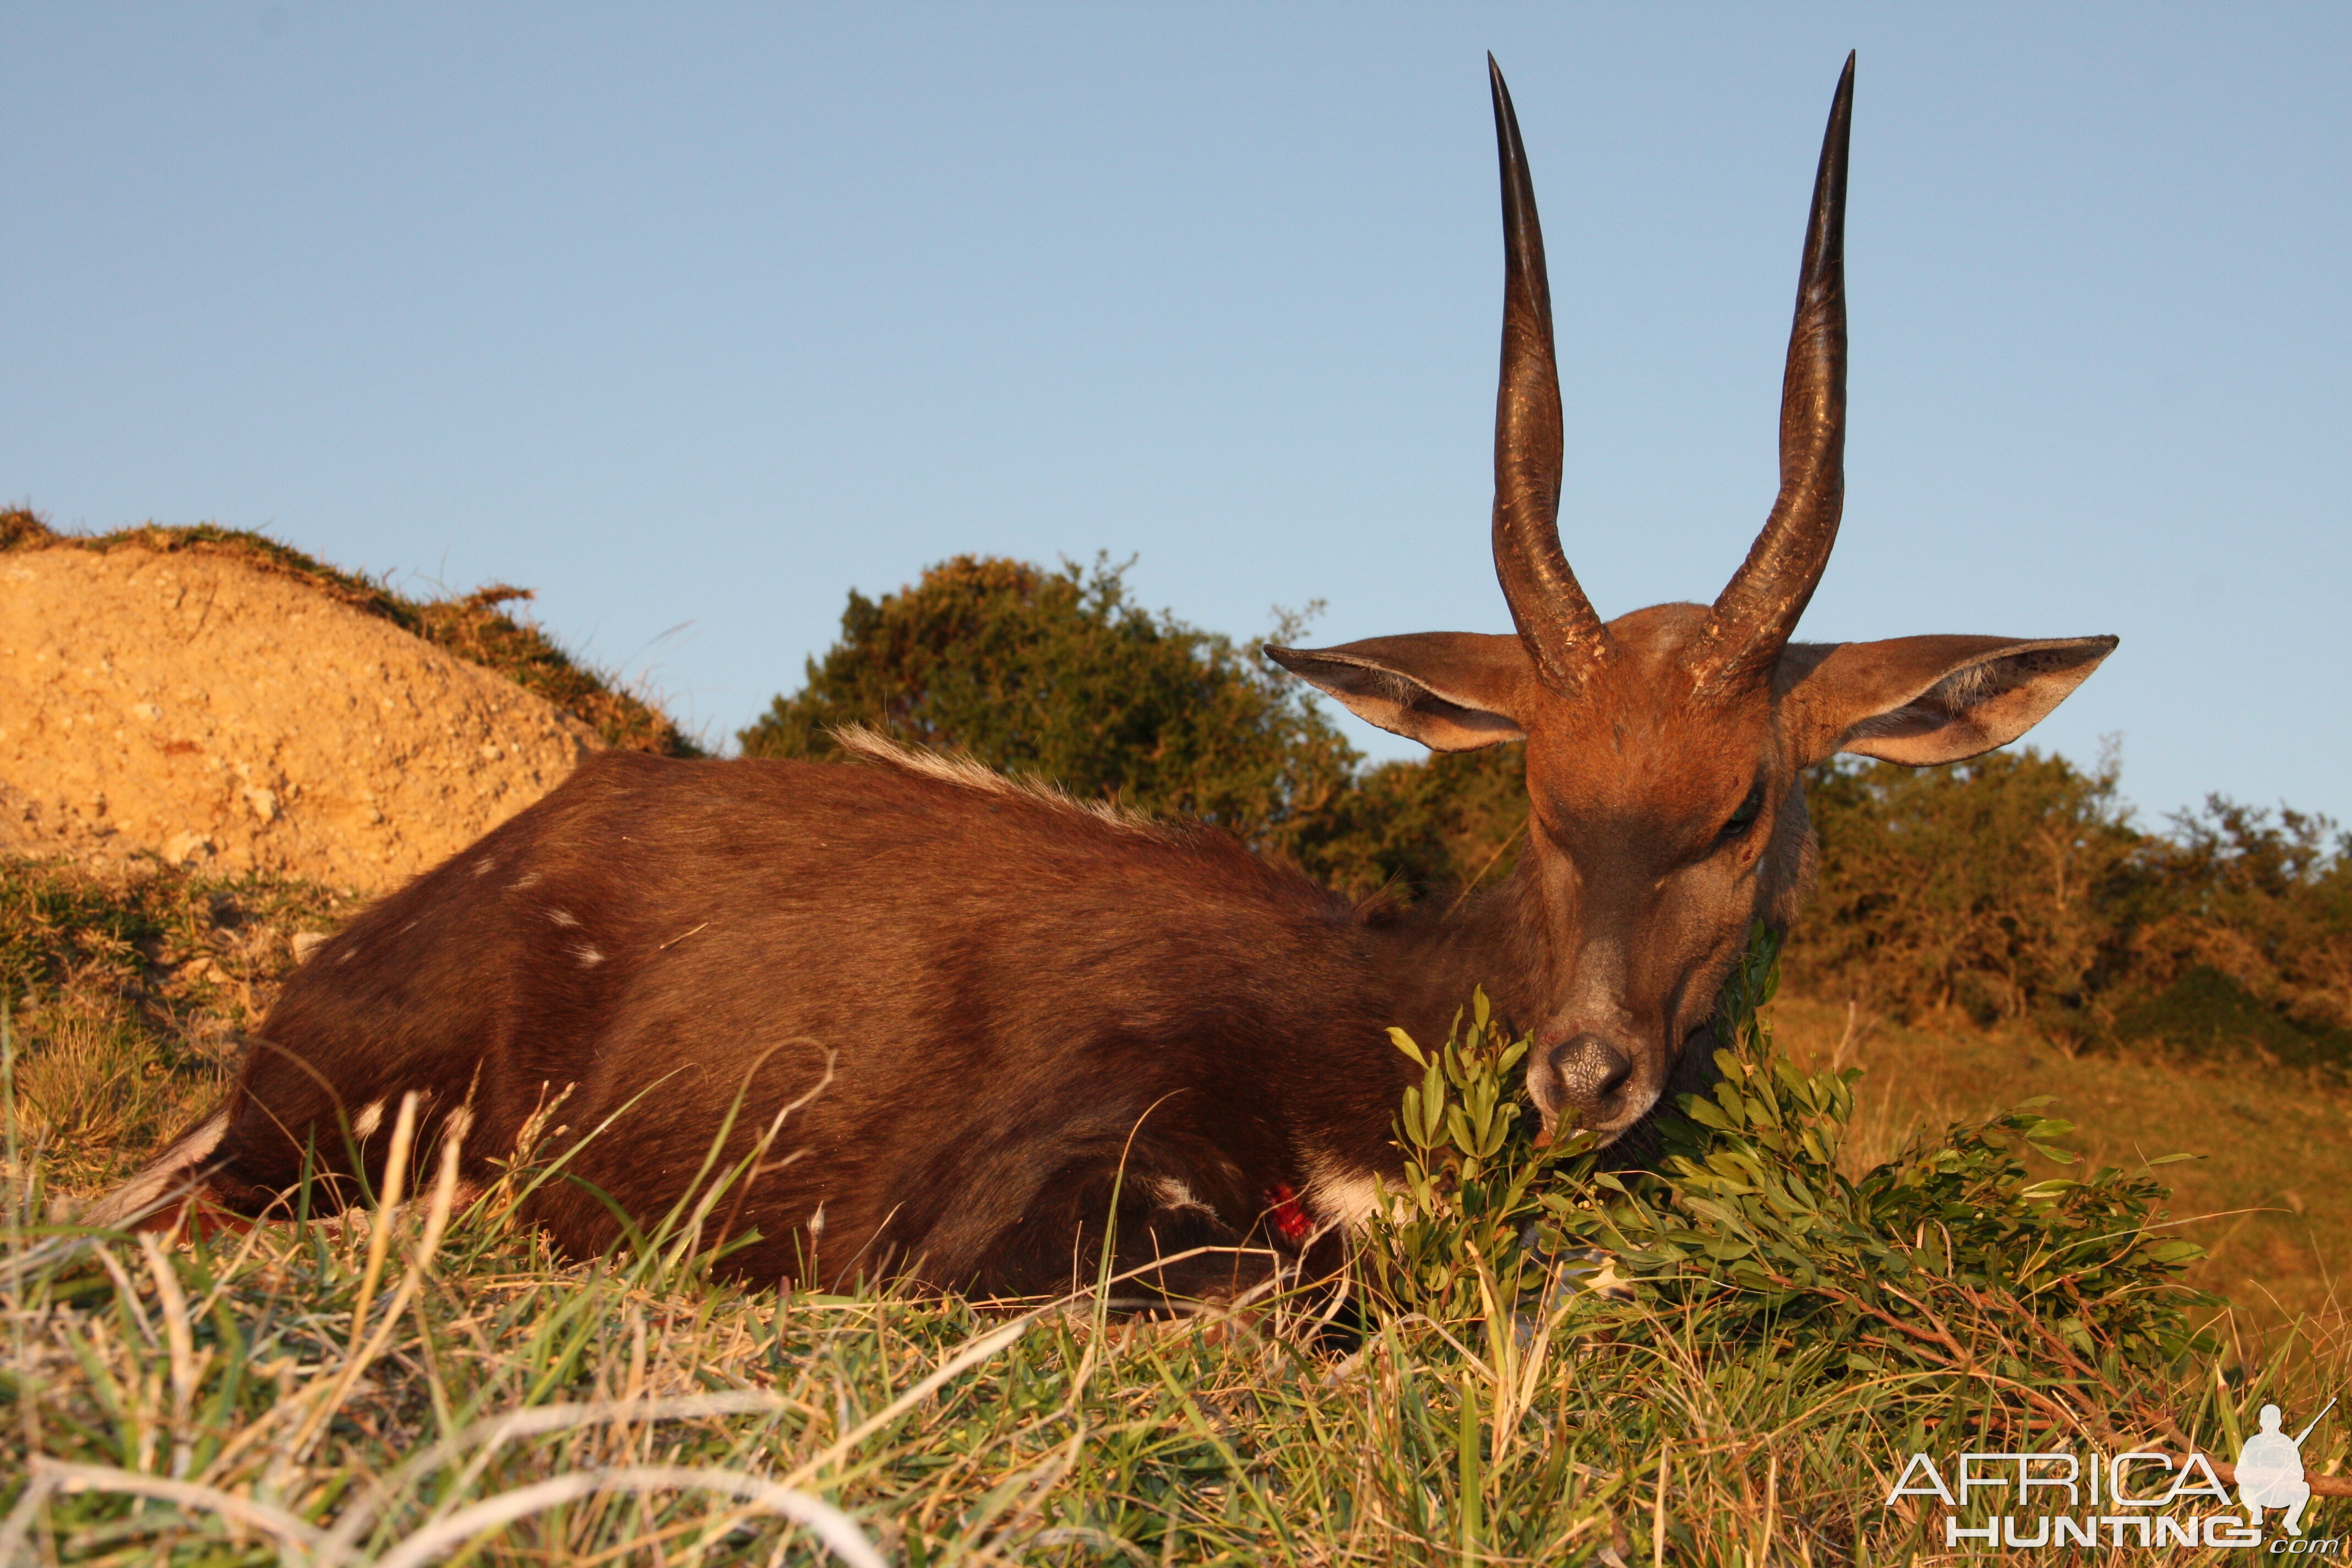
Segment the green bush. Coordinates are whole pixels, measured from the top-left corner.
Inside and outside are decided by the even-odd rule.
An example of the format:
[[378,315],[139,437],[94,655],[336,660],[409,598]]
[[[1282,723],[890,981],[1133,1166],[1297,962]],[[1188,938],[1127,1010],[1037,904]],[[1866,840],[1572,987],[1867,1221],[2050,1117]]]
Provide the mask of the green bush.
[[1524,846],[1528,812],[1524,777],[1524,745],[1509,742],[1467,752],[1433,753],[1423,760],[1390,762],[1364,771],[1318,821],[1301,828],[1299,856],[1309,870],[1340,889],[1363,897],[1381,889],[1402,902],[1449,905],[1477,888],[1491,886],[1508,875]]
[[2116,905],[2130,895],[2145,839],[2129,827],[2114,763],[2086,774],[2064,760],[2028,751],[1993,753],[1949,767],[1915,770],[1886,763],[1836,763],[1813,771],[1807,795],[1822,846],[1821,879],[1791,942],[1791,963],[1810,979],[1833,983],[1906,1016],[1958,1009],[1981,1023],[2029,1019],[2051,1034],[2083,1041],[2105,1034],[2099,1001],[2129,963],[2127,933],[2116,919]]
[[2139,1003],[2116,1019],[2116,1034],[2208,1050],[2225,1039],[2249,1040],[2285,1061],[2352,1072],[2352,844],[2326,818],[2281,808],[2275,815],[2215,795],[2200,814],[2176,816],[2171,835],[2149,843],[2145,891],[2129,939]]
[[1184,813],[1224,826],[1257,847],[1285,851],[1350,787],[1356,755],[1297,686],[1228,639],[1145,611],[1128,596],[1120,569],[1098,561],[1090,572],[1070,563],[1055,572],[1004,559],[959,557],[927,570],[919,584],[874,600],[852,591],[837,644],[809,665],[803,690],[775,699],[766,715],[739,736],[746,755],[803,758],[836,756],[832,730],[861,723],[918,745],[962,752],[996,769],[1045,776],[1082,799],[1114,801],[1148,811]]
[[2261,1049],[2294,1065],[2352,1070],[2352,858],[2328,821],[2285,809],[2274,814],[2211,796],[2201,813],[2178,815],[2161,836],[2132,826],[2112,761],[2095,773],[2027,750],[1929,771],[1840,762],[1816,771],[1808,787],[1822,849],[1820,885],[1792,938],[1790,965],[1809,989],[1845,991],[1906,1017],[1953,1008],[1983,1022],[2024,1021],[2068,1048],[2116,1040],[2153,1040],[2194,1051]]
[[1559,1234],[1617,1251],[1654,1302],[1709,1305],[1711,1331],[1745,1339],[1765,1335],[1817,1359],[1825,1369],[1872,1374],[1895,1370],[1953,1373],[1986,1359],[2015,1362],[2017,1378],[2111,1375],[2115,1363],[2168,1363],[2191,1347],[2189,1313],[2211,1301],[2180,1279],[2202,1248],[2163,1234],[2165,1187],[2142,1169],[2104,1168],[2083,1178],[2032,1179],[2021,1156],[2029,1149],[2063,1165],[2075,1157],[2051,1143],[2073,1126],[2039,1116],[2040,1100],[1982,1121],[1958,1124],[1851,1178],[1840,1165],[1859,1071],[1808,1074],[1777,1054],[1759,1009],[1777,987],[1776,945],[1761,929],[1725,998],[1718,1081],[1711,1095],[1687,1095],[1659,1124],[1663,1152],[1654,1173],[1591,1173],[1586,1190],[1548,1200]]

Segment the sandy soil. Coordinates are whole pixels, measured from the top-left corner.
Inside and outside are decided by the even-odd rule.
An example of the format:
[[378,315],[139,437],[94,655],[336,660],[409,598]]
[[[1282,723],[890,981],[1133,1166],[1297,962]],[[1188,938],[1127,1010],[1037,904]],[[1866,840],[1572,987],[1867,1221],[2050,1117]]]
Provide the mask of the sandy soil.
[[385,889],[428,868],[542,795],[599,742],[588,727],[501,678],[297,583],[223,553],[61,548],[0,553],[0,852],[77,855],[99,864],[152,852],[172,862],[269,870],[359,889]]

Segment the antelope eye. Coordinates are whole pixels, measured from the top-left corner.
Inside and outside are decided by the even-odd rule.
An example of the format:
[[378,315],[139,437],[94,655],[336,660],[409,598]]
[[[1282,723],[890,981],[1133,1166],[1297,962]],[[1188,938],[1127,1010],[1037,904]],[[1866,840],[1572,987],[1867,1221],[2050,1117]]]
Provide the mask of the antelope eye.
[[1743,834],[1755,821],[1759,814],[1763,801],[1763,784],[1759,779],[1751,788],[1740,805],[1727,821],[1719,836],[1721,841],[1728,841]]

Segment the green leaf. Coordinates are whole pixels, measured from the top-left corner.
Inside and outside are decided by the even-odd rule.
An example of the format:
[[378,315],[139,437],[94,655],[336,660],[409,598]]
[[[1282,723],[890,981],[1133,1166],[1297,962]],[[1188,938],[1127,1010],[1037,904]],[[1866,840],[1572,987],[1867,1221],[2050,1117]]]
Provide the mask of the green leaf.
[[1696,1095],[1688,1097],[1685,1112],[1690,1118],[1706,1127],[1719,1131],[1727,1131],[1734,1125],[1713,1100]]

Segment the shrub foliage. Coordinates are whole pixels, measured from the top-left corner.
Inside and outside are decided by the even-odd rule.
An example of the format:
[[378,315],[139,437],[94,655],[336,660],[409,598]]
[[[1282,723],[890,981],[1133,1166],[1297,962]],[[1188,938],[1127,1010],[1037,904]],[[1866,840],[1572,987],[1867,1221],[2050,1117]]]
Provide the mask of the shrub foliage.
[[1300,825],[1320,819],[1350,784],[1356,754],[1292,682],[1268,671],[1251,650],[1134,604],[1116,566],[1049,570],[1010,560],[965,556],[929,568],[919,584],[874,600],[852,591],[837,645],[807,666],[807,683],[740,735],[745,754],[775,757],[833,757],[835,728],[859,723],[919,745],[962,752],[996,769],[1043,775],[1082,798],[1115,801],[1146,810],[1185,813],[1223,826],[1263,848],[1293,848]]
[[2339,1074],[2352,1068],[2352,855],[2329,821],[2287,809],[2273,813],[2216,797],[2155,834],[2132,826],[2112,761],[2093,773],[2030,751],[1988,755],[1951,768],[1912,771],[1884,763],[1836,763],[1816,771],[1809,789],[1822,848],[1821,886],[1791,942],[1791,967],[1807,986],[1860,995],[1903,1016],[1955,1009],[1983,1022],[2026,1021],[2064,1046],[2151,1038],[2189,1049],[2252,1048]]

